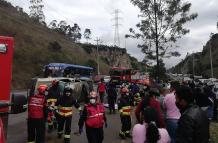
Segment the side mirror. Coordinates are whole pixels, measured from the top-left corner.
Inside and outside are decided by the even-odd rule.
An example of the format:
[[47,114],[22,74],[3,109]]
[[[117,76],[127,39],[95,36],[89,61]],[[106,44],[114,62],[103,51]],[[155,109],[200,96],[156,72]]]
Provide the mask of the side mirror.
[[11,108],[11,112],[12,114],[16,114],[24,112],[27,110],[27,97],[25,95],[19,94],[12,94],[12,98],[11,103],[12,103]]

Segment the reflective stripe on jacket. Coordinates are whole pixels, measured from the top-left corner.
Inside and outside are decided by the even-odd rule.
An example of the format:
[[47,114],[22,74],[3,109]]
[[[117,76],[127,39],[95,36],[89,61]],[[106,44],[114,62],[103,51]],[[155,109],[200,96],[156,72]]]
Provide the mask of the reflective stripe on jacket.
[[28,117],[31,118],[35,118],[39,119],[40,118],[44,118],[44,114],[45,100],[45,96],[43,95],[35,94],[37,95],[30,96],[29,100],[28,109]]
[[131,110],[131,106],[125,106],[123,107],[119,110],[119,111],[121,115],[130,115]]
[[59,111],[58,112],[60,115],[65,117],[70,116],[73,114],[73,107],[65,107],[59,106],[58,109]]
[[105,113],[104,106],[101,104],[97,104],[96,106],[90,105],[92,104],[87,104],[86,106],[85,104],[87,111],[88,115],[86,120],[86,124],[88,127],[95,128],[99,128],[103,127],[104,123],[104,111]]

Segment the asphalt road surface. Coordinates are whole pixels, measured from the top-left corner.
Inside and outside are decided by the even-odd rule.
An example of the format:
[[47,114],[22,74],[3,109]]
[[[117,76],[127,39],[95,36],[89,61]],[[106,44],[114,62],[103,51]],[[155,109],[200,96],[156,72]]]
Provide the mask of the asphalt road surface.
[[[11,115],[10,115],[9,119],[8,134],[7,139],[7,143],[23,143],[27,142],[27,134],[26,113],[21,113],[23,114]],[[118,135],[121,126],[120,121],[119,114],[111,114],[111,115],[107,113],[108,127],[106,128],[104,128],[104,135],[105,137],[103,142],[106,143],[131,143],[131,139],[121,140]],[[79,115],[77,111],[76,110],[72,119],[71,143],[87,143],[87,140],[85,132],[83,132],[83,134],[79,136],[75,135],[74,132],[78,131],[78,123]],[[61,143],[64,141],[62,140],[57,138],[56,131],[51,132],[53,133],[46,133],[46,143]],[[132,124],[134,124],[134,121],[132,121]],[[132,113],[132,117],[134,116]]]
[[[23,143],[27,142],[27,122],[26,120],[27,116],[27,112],[19,114],[13,115],[9,115],[8,133],[7,138],[7,143]],[[119,136],[118,136],[121,125],[120,120],[119,113],[115,114],[108,114],[108,109],[106,115],[107,116],[108,126],[107,128],[104,128],[104,139],[103,143],[131,143],[131,139],[121,140]],[[85,132],[85,125],[84,128],[84,132],[79,136],[73,133],[78,131],[78,126],[79,114],[77,110],[75,108],[74,112],[75,111],[72,119],[71,136],[71,143],[88,143]],[[58,139],[57,136],[56,131],[51,132],[53,133],[46,133],[46,143],[62,143],[64,139]],[[136,124],[135,123],[134,119],[132,121],[132,125]],[[134,114],[134,113],[131,114],[132,118],[134,118]]]

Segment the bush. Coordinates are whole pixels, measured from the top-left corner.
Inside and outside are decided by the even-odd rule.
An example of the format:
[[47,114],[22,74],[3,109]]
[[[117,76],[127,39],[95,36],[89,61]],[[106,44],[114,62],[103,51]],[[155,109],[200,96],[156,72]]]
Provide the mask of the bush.
[[57,41],[53,41],[55,42],[49,42],[48,48],[52,51],[54,52],[58,52],[61,51],[62,47]]

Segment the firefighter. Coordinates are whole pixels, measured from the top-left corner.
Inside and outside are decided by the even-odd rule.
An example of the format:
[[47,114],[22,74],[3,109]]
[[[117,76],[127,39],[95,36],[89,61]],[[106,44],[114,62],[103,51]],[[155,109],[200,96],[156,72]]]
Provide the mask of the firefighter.
[[53,80],[52,82],[52,86],[50,87],[48,91],[47,101],[47,105],[48,109],[47,107],[48,114],[47,118],[48,126],[48,132],[51,132],[53,129],[54,127],[56,130],[57,126],[57,123],[55,113],[54,111],[57,107],[55,105],[57,101],[58,97],[60,97],[61,93],[60,89],[59,88],[59,82],[57,80]]
[[63,130],[65,125],[64,140],[65,143],[70,143],[70,141],[71,125],[73,110],[73,106],[75,106],[80,111],[81,109],[79,103],[75,99],[72,94],[74,94],[71,92],[73,92],[71,88],[69,87],[65,87],[64,90],[63,96],[60,96],[57,101],[56,103],[58,116],[58,138],[61,138],[63,134]]
[[129,91],[126,87],[122,88],[120,92],[121,93],[121,97],[118,100],[118,107],[120,114],[121,123],[122,125],[119,135],[122,139],[126,139],[126,137],[132,138],[131,137],[130,133],[131,125],[131,118],[130,113],[131,109],[130,102]]
[[102,143],[104,138],[103,127],[105,123],[105,127],[107,128],[107,124],[106,120],[105,111],[104,107],[102,103],[97,103],[97,93],[93,91],[91,91],[89,97],[89,103],[87,104],[85,104],[84,108],[80,117],[78,125],[79,125],[79,133],[81,134],[83,131],[83,126],[85,122],[86,128],[86,133],[88,141],[88,143]]
[[140,93],[136,93],[134,97],[134,104],[135,106],[139,104],[138,103],[142,100],[141,99]]
[[45,127],[46,109],[46,102],[45,93],[47,89],[47,86],[45,85],[39,85],[38,89],[37,87],[38,93],[29,97],[28,102],[28,117],[27,121],[28,131],[28,143],[45,143]]

